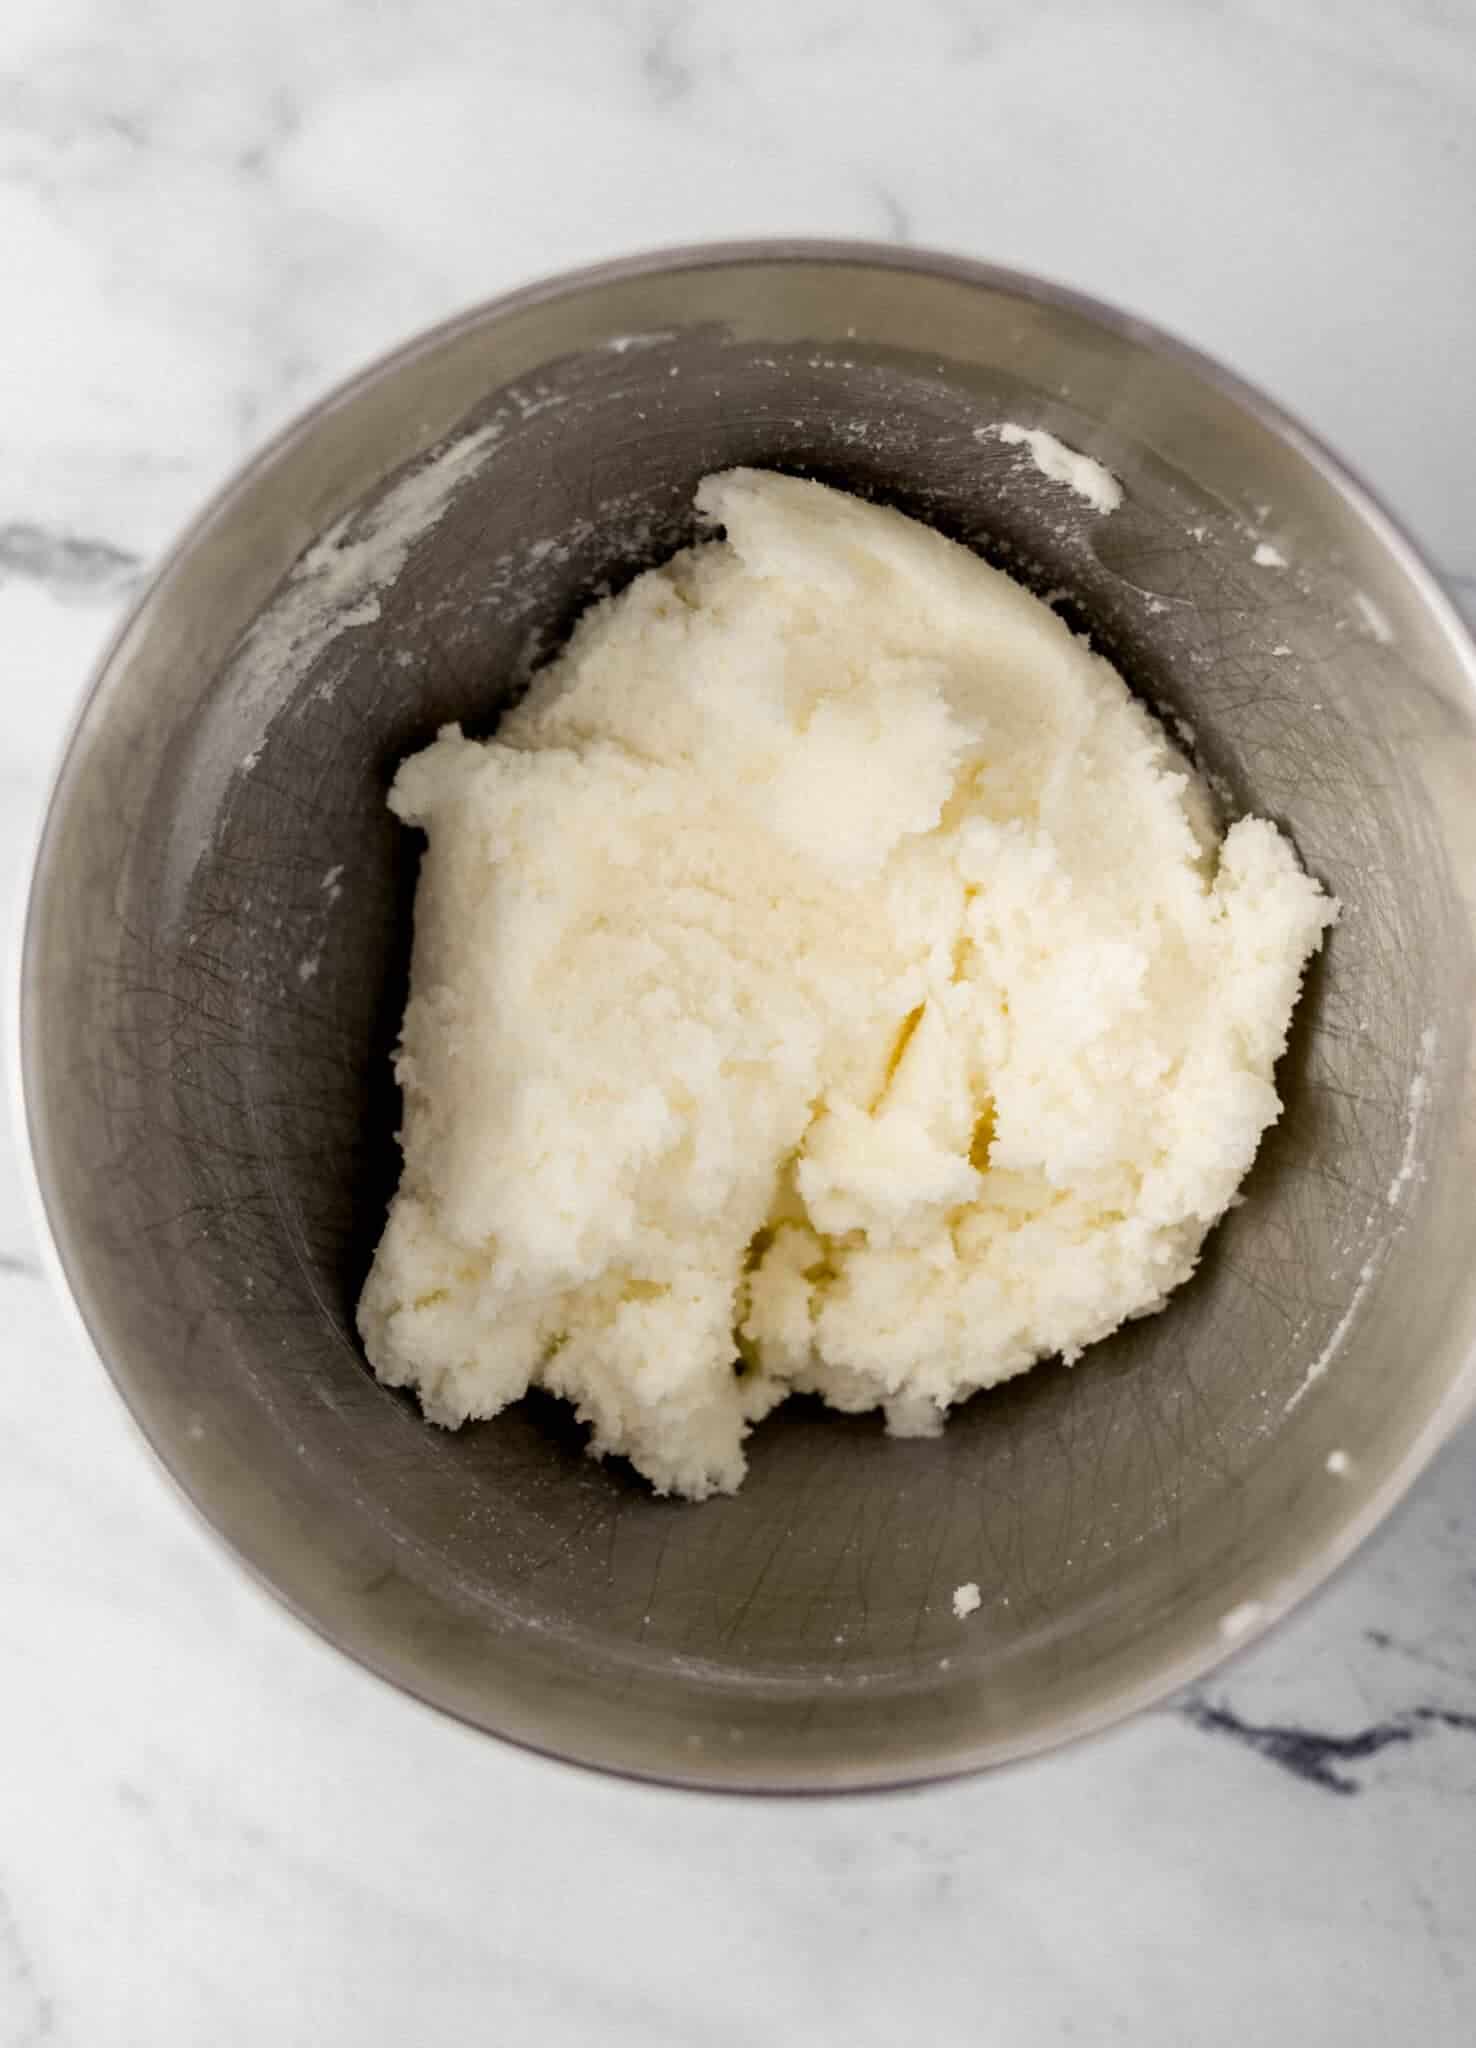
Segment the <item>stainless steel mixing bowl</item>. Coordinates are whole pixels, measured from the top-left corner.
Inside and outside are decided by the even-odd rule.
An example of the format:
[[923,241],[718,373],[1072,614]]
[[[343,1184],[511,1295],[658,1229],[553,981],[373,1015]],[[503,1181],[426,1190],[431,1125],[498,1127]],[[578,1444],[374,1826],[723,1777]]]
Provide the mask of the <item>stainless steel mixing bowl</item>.
[[[1472,1055],[1476,669],[1466,636],[1416,552],[1333,459],[1261,398],[1161,334],[1063,291],[972,264],[860,246],[770,244],[643,257],[514,294],[414,342],[313,410],[234,482],[174,551],[104,663],[65,756],[39,855],[23,954],[22,1057],[31,1146],[61,1265],[97,1348],[162,1461],[229,1545],[303,1618],[376,1672],[481,1727],[561,1756],[664,1779],[728,1787],[840,1787],[916,1779],[1019,1755],[1104,1724],[1193,1677],[1308,1592],[1381,1517],[1471,1402],[1476,1292]],[[416,847],[383,803],[394,764],[451,718],[484,731],[589,599],[692,538],[695,481],[733,462],[794,468],[890,500],[980,549],[1056,599],[1186,737],[1226,803],[1275,816],[1347,909],[1310,981],[1281,1076],[1288,1107],[1195,1279],[1170,1305],[1087,1355],[973,1400],[938,1441],[890,1442],[877,1423],[792,1404],[756,1431],[743,1493],[698,1507],[653,1498],[622,1465],[589,1462],[570,1416],[536,1398],[493,1423],[444,1434],[368,1374],[352,1310],[397,1170],[389,1052],[403,1000]],[[1117,472],[1127,501],[1104,519],[981,426],[1041,423]],[[983,1606],[961,1623],[950,1594],[972,1579]]]

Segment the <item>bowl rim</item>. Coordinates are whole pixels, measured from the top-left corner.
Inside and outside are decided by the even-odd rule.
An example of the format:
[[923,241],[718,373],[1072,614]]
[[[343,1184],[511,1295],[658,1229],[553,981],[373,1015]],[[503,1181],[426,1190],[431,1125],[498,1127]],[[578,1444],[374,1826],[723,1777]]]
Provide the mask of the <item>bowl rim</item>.
[[839,237],[757,238],[654,246],[540,277],[481,300],[410,336],[328,387],[235,468],[186,523],[133,596],[93,664],[56,752],[29,850],[8,978],[9,1069],[22,1179],[45,1266],[71,1320],[174,1491],[229,1559],[317,1638],[403,1695],[530,1755],[641,1783],[730,1794],[809,1796],[915,1787],[1011,1765],[1110,1730],[1238,1658],[1333,1578],[1405,1497],[1420,1474],[1476,1408],[1476,1328],[1467,1334],[1465,1357],[1383,1481],[1295,1566],[1252,1591],[1253,1619],[1230,1640],[1214,1628],[1202,1629],[1177,1652],[1078,1706],[1057,1711],[1017,1736],[838,1766],[774,1767],[739,1757],[649,1766],[531,1740],[436,1696],[435,1687],[311,1611],[217,1523],[203,1494],[176,1467],[81,1304],[60,1196],[48,1166],[49,1139],[32,1076],[37,1069],[41,998],[34,959],[39,911],[48,883],[47,863],[68,773],[86,746],[88,726],[129,640],[143,627],[162,590],[256,480],[340,407],[460,336],[549,302],[653,274],[789,264],[874,269],[973,286],[1070,314],[1183,366],[1298,454],[1354,513],[1400,570],[1452,653],[1476,703],[1476,641],[1420,546],[1359,473],[1281,404],[1193,344],[1149,320],[1072,287],[1028,272],[947,251]]

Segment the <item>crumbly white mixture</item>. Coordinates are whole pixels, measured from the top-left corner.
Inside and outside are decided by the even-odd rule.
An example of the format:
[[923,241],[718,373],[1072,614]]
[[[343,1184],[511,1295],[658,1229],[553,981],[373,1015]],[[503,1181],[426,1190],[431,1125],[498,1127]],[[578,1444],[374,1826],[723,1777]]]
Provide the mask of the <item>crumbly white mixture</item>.
[[961,1584],[954,1589],[952,1597],[952,1606],[955,1617],[961,1620],[966,1618],[979,1609],[982,1599],[980,1589],[976,1581],[968,1581]]
[[727,530],[587,612],[567,648],[485,745],[451,728],[399,770],[391,806],[427,834],[398,1075],[404,1092],[404,1174],[359,1310],[372,1364],[444,1424],[493,1415],[536,1383],[576,1403],[596,1453],[623,1452],[657,1489],[699,1497],[740,1484],[748,1428],[794,1389],[852,1411],[882,1407],[894,1433],[934,1431],[950,1405],[1059,1351],[1069,1359],[1184,1281],[1280,1106],[1271,1080],[1304,968],[1334,910],[1270,823],[1242,819],[1217,843],[1204,790],[1113,670],[1024,588],[925,527],[812,483],[738,470],[704,481],[697,504]]

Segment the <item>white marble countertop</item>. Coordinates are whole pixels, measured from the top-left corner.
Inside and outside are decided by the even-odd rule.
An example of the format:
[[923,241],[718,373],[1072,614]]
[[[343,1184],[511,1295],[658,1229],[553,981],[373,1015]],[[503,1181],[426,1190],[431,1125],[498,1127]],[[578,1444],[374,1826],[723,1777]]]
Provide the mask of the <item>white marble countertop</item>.
[[[222,1558],[161,1482],[41,1278],[6,1111],[0,1113],[0,1737],[0,2048],[496,2041],[531,2048],[600,2044],[1164,2043],[1470,2041],[1476,1978],[1476,1436],[1454,1444],[1399,1517],[1320,1601],[1202,1690],[1090,1746],[966,1785],[860,1800],[745,1804],[610,1783],[501,1749],[395,1696],[308,1637]],[[13,895],[53,752],[90,660],[169,534],[263,434],[368,355],[456,307],[547,269],[645,244],[748,233],[848,233],[945,245],[1067,279],[1175,327],[1266,386],[1343,449],[1409,521],[1476,616],[1475,401],[1468,363],[1476,319],[1476,18],[1455,4],[1043,0],[1041,5],[682,4],[163,0],[10,0],[0,31],[0,690],[0,886]]]

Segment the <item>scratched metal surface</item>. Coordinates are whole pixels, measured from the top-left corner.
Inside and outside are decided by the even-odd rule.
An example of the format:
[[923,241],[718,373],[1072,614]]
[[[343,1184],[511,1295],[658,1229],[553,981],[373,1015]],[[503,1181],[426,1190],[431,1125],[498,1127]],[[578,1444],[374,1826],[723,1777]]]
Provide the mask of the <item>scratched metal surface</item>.
[[[387,1675],[485,1726],[586,1760],[700,1782],[787,1785],[903,1778],[1022,1752],[1149,1698],[1226,1648],[1225,1614],[1269,1618],[1319,1573],[1419,1459],[1461,1373],[1472,1314],[1469,1099],[1471,702],[1460,650],[1411,567],[1302,451],[1142,331],[985,276],[813,259],[618,275],[461,324],[348,394],[258,466],[167,569],[115,653],[73,748],[43,852],[28,938],[25,1053],[33,1141],[62,1257],[93,1334],[148,1436],[220,1531],[305,1617]],[[705,471],[739,461],[798,470],[888,500],[954,534],[1055,600],[1187,739],[1227,808],[1273,815],[1348,909],[1312,978],[1281,1077],[1289,1108],[1188,1288],[1069,1370],[1052,1364],[967,1406],[938,1441],[891,1443],[876,1423],[792,1403],[755,1433],[742,1494],[697,1508],[653,1499],[622,1465],[589,1462],[572,1418],[542,1399],[452,1436],[368,1375],[351,1311],[397,1170],[389,1052],[403,1000],[416,849],[383,806],[394,765],[449,718],[485,732],[586,602],[692,538],[691,489]],[[1127,503],[1105,521],[979,428],[1006,418],[1044,424],[1115,469]],[[949,1594],[976,1579],[984,1606],[961,1630]],[[1264,535],[1288,566],[1254,562]]]

